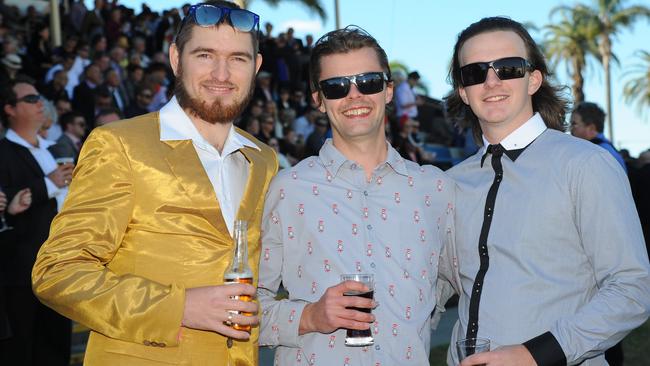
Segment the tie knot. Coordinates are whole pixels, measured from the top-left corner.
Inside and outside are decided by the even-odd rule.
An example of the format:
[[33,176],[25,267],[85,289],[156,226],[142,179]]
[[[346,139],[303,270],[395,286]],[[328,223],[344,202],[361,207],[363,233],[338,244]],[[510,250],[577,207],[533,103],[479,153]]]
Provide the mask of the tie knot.
[[501,157],[505,151],[504,147],[500,144],[495,144],[497,145],[489,145],[487,148],[487,153],[491,153],[493,155],[497,157]]

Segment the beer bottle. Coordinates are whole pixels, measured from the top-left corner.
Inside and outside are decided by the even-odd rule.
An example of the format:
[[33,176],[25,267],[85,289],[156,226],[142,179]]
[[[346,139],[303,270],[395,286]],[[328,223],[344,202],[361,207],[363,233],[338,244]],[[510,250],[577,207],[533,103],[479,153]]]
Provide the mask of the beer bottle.
[[[241,220],[236,220],[234,224],[234,242],[232,256],[229,264],[224,274],[224,284],[243,283],[253,284],[253,274],[248,264],[247,225],[247,221]],[[247,325],[233,324],[232,327],[237,330],[251,332],[251,326]],[[243,301],[253,301],[250,295],[241,295],[234,298]],[[243,315],[253,315],[250,313],[242,312]],[[239,311],[231,311],[233,313],[238,315]]]

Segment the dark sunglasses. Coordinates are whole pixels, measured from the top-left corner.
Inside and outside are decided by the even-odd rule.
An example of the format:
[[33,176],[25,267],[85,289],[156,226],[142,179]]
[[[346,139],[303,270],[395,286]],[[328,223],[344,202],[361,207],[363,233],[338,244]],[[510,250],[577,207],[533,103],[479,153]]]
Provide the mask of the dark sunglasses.
[[520,57],[508,57],[488,62],[479,62],[466,65],[460,68],[461,83],[463,87],[484,83],[487,77],[487,74],[490,68],[493,69],[500,80],[508,80],[512,79],[523,78],[527,70],[528,71],[532,71],[533,67],[528,60]]
[[42,100],[42,96],[38,94],[29,94],[17,99],[16,102],[17,103],[23,102],[31,104],[35,104]]
[[197,4],[190,6],[187,17],[183,19],[183,25],[189,17],[198,25],[202,27],[210,27],[218,24],[227,18],[232,26],[242,32],[250,32],[255,29],[259,32],[259,15],[244,9],[234,9],[206,4]]
[[389,81],[389,79],[385,72],[370,72],[355,75],[338,77],[328,79],[320,81],[319,84],[320,89],[326,99],[340,99],[346,97],[350,90],[352,83],[355,84],[360,93],[367,95],[375,94],[381,92],[384,88],[384,84]]

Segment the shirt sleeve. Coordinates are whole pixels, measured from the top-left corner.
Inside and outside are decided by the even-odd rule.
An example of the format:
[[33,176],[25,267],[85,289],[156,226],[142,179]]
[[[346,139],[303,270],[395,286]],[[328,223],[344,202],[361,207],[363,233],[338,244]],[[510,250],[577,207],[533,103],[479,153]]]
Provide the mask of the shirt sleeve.
[[[574,313],[560,318],[547,333],[532,339],[526,345],[534,356],[539,349],[546,347],[555,348],[552,343],[557,342],[564,354],[568,365],[574,365],[603,352],[623,339],[625,335],[645,322],[650,314],[650,266],[644,244],[643,236],[627,178],[614,159],[604,150],[581,160],[579,166],[569,166],[570,189],[575,208],[574,221],[581,238],[581,246],[592,264],[593,274],[597,283],[597,291],[588,302]],[[554,365],[552,356],[547,363],[538,358],[538,366]]]
[[442,315],[446,310],[446,304],[450,298],[456,294],[461,293],[461,285],[456,258],[455,239],[455,184],[448,181],[447,187],[453,186],[450,190],[447,201],[439,203],[444,207],[441,217],[439,231],[439,236],[442,244],[442,248],[439,259],[438,270],[438,278],[436,286],[436,304],[435,311],[432,318],[432,329],[436,329]]
[[49,198],[53,198],[58,194],[59,190],[59,188],[52,182],[53,181],[46,176],[45,175],[44,180],[47,191],[48,196]]
[[134,274],[119,274],[110,269],[110,263],[119,251],[134,209],[136,195],[130,162],[120,138],[109,130],[95,129],[85,144],[75,172],[68,198],[61,213],[55,218],[51,226],[50,235],[39,251],[32,273],[33,292],[43,303],[67,317],[87,326],[95,331],[115,339],[142,344],[146,340],[172,346],[177,346],[185,299],[185,288],[179,284],[165,285]]
[[259,342],[260,346],[272,346],[301,347],[301,336],[299,336],[299,326],[302,313],[308,302],[287,299],[278,294],[282,278],[283,257],[284,253],[282,225],[280,214],[278,213],[279,195],[276,184],[272,183],[266,199],[262,224],[262,253],[259,269],[258,296],[262,310],[262,317],[260,323],[260,337]]

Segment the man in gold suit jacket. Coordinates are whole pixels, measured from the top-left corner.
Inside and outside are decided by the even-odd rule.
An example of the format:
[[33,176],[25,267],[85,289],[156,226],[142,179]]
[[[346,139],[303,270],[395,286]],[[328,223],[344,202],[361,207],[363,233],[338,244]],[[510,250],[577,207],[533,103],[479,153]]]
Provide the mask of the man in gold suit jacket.
[[[156,365],[160,364],[257,366],[257,326],[250,334],[228,327],[229,322],[254,325],[258,323],[257,304],[236,300],[237,295],[254,295],[256,283],[223,285],[223,275],[231,255],[233,222],[237,219],[248,220],[249,264],[257,278],[262,207],[269,181],[277,170],[277,160],[271,149],[232,125],[248,103],[255,75],[262,61],[257,49],[258,16],[222,0],[191,7],[170,50],[170,63],[176,76],[175,97],[158,112],[104,126],[93,131],[83,147],[64,208],[53,222],[48,240],[41,248],[32,275],[34,291],[44,304],[92,329],[84,360],[87,365]],[[253,313],[253,316],[230,315],[230,310]]]

